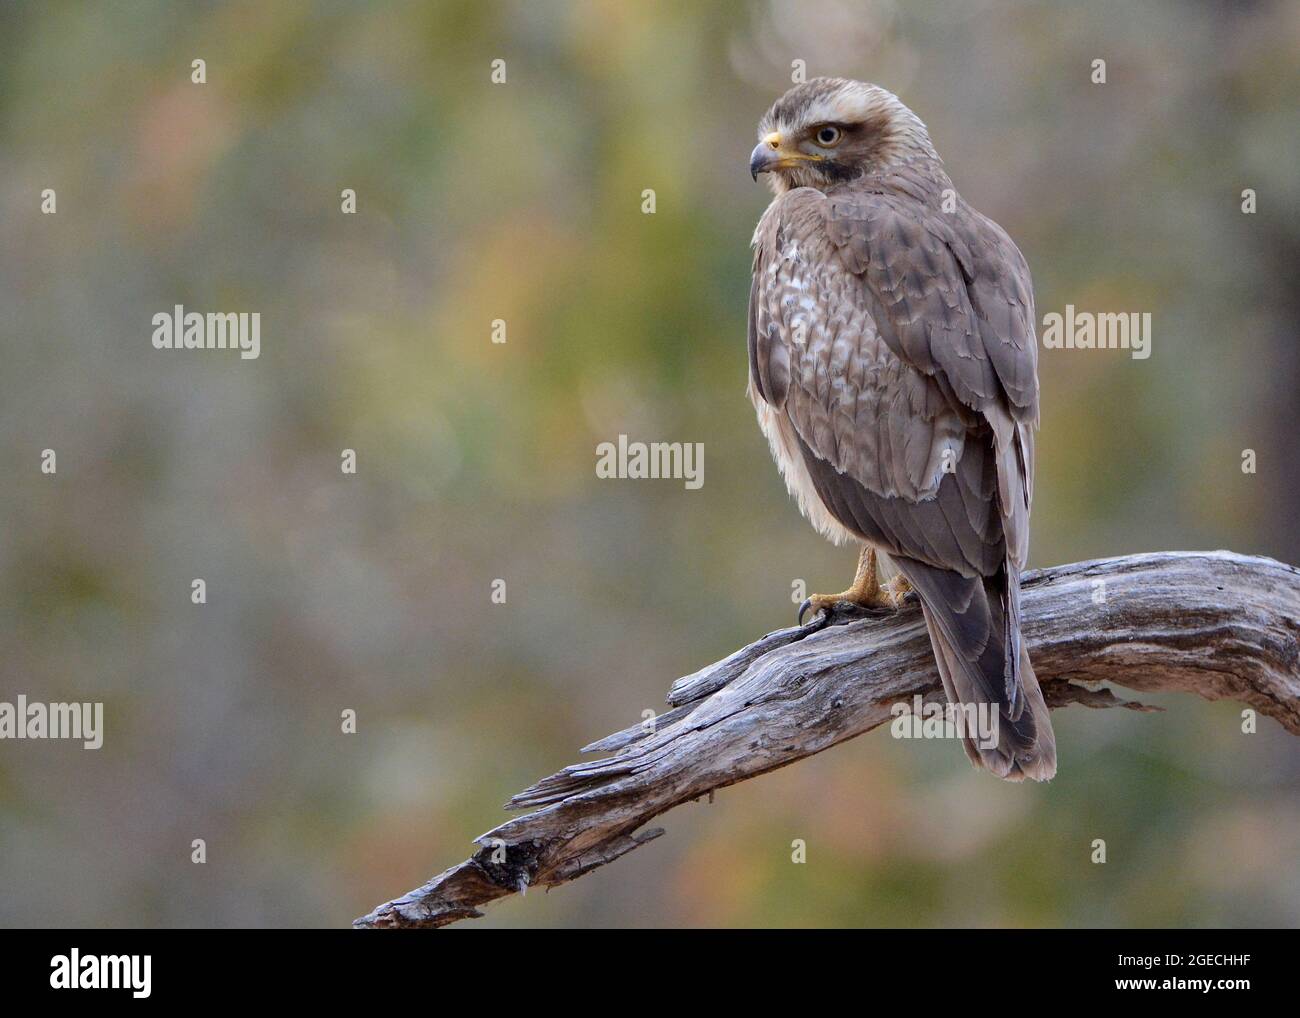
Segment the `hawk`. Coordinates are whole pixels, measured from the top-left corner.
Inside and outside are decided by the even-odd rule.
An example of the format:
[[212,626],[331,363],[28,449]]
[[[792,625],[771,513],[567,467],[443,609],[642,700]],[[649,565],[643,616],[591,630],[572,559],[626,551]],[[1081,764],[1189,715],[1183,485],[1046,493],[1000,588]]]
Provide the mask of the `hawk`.
[[[1008,780],[1048,780],[1055,774],[1055,734],[1021,634],[1020,575],[1026,561],[1039,402],[1033,289],[1026,261],[1005,231],[957,196],[920,118],[884,88],[851,80],[820,78],[793,87],[763,116],[749,166],[753,177],[767,173],[775,196],[756,227],[748,329],[749,395],[787,486],[805,516],[825,538],[861,546],[855,582],[841,594],[812,596],[800,607],[828,613],[837,602],[897,608],[912,590],[919,599],[947,699],[954,705],[986,705],[996,725],[997,739],[964,738],[971,761]],[[898,574],[883,586],[877,577],[877,556]]]

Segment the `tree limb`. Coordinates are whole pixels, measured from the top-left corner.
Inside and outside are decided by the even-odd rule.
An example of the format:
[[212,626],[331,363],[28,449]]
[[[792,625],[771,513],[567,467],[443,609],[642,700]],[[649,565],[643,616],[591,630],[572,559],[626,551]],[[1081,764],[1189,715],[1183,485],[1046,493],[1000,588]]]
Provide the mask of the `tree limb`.
[[[724,659],[675,682],[667,698],[673,708],[656,719],[653,732],[637,725],[589,745],[584,751],[616,754],[569,766],[515,796],[507,807],[532,810],[475,839],[481,847],[473,857],[353,923],[358,927],[434,927],[481,915],[478,906],[535,885],[561,885],[663,834],[661,827],[636,833],[646,822],[675,806],[819,752],[889,721],[891,704],[918,695],[938,701],[943,697],[919,606],[907,603],[896,614],[847,616],[771,633]],[[1152,709],[1116,698],[1103,681],[1143,692],[1183,692],[1246,703],[1300,735],[1300,570],[1273,560],[1224,552],[1157,553],[1083,562],[1029,573],[1024,579],[1023,626],[1048,704]]]

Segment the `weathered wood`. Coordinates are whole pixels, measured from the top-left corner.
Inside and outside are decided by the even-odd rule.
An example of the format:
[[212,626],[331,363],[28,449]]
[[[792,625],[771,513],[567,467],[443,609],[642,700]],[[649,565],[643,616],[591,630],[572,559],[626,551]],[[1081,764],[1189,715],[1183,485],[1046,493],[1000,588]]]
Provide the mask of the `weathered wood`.
[[[930,700],[943,698],[919,607],[911,604],[881,616],[838,617],[773,633],[674,684],[668,698],[672,707],[649,732],[639,724],[591,744],[587,750],[617,753],[602,759],[571,765],[516,795],[507,806],[532,810],[480,836],[475,856],[354,922],[357,927],[434,927],[482,914],[477,906],[535,885],[555,886],[603,865],[663,833],[662,828],[636,833],[646,822],[675,806],[806,757],[889,721],[891,704],[920,695]],[[1027,573],[1023,606],[1025,635],[1049,706],[1146,707],[1119,699],[1099,683],[1109,683],[1144,692],[1183,692],[1246,703],[1300,735],[1300,570],[1270,559],[1223,552],[1170,552],[1091,561]],[[1061,767],[1069,767],[1069,747],[1062,746]]]

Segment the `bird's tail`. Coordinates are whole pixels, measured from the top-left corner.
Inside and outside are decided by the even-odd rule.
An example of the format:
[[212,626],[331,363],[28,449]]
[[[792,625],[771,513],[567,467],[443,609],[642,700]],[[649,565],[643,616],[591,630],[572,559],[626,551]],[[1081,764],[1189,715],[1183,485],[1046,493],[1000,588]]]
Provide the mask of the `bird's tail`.
[[1018,576],[1002,574],[998,578],[962,577],[955,573],[912,562],[897,562],[919,595],[942,683],[950,704],[985,706],[985,716],[997,726],[981,733],[972,733],[968,724],[962,742],[971,762],[1007,780],[1050,780],[1056,773],[1056,744],[1048,710],[1020,633]]

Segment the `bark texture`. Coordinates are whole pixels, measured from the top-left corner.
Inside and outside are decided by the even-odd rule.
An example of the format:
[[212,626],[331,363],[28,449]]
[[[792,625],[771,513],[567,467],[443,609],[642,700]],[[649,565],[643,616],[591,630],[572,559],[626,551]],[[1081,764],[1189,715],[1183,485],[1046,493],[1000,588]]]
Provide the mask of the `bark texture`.
[[[845,612],[803,626],[777,631],[674,683],[667,697],[671,708],[655,720],[653,732],[640,724],[597,741],[582,751],[610,755],[567,767],[514,796],[507,807],[529,811],[480,836],[474,856],[354,922],[358,928],[435,927],[482,915],[479,906],[529,887],[561,885],[663,834],[642,826],[674,806],[807,757],[891,720],[890,705],[920,695],[930,701],[944,698],[918,604],[906,604],[899,611],[877,616]],[[1088,561],[1025,574],[1023,628],[1048,705],[1155,709],[1116,697],[1107,684],[1141,692],[1187,692],[1209,700],[1236,699],[1300,735],[1300,570],[1277,561],[1222,551],[1157,553]]]

